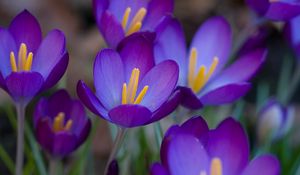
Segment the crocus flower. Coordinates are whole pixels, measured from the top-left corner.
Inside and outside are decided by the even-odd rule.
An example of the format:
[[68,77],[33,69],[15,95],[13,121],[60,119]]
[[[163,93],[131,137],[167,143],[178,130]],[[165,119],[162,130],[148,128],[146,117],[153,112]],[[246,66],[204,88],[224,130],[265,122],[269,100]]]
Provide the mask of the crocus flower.
[[221,17],[213,17],[207,20],[198,30],[193,39],[188,54],[186,50],[185,40],[182,28],[177,20],[167,15],[156,29],[157,34],[157,38],[155,46],[155,56],[157,64],[167,58],[174,59],[178,64],[180,69],[178,86],[179,86],[183,94],[182,105],[192,109],[196,109],[200,108],[204,105],[216,105],[233,102],[247,93],[251,86],[251,84],[247,82],[255,73],[262,63],[266,55],[266,49],[256,49],[243,55],[228,67],[224,68],[228,60],[231,46],[231,30],[229,25],[225,19]]
[[47,99],[43,98],[39,101],[35,108],[34,113],[34,126],[37,140],[43,149],[55,157],[63,157],[68,155],[79,147],[86,139],[89,134],[91,127],[91,121],[86,115],[84,107],[79,100],[73,100],[65,90],[59,90],[54,94]]
[[270,99],[263,107],[260,112],[258,117],[257,124],[257,132],[260,143],[261,142],[279,139],[283,137],[288,133],[291,128],[294,117],[294,109],[291,107],[285,107],[278,102],[278,101],[274,99]]
[[216,129],[209,129],[205,121],[200,117],[194,117],[189,120],[180,126],[173,126],[169,129],[164,137],[161,147],[161,163],[156,163],[152,166],[151,173],[153,175],[280,175],[280,168],[279,161],[271,155],[260,155],[249,162],[249,145],[247,136],[240,123],[239,123],[232,118],[228,118],[221,122]]
[[154,64],[153,49],[153,36],[149,33],[137,33],[124,39],[118,48],[118,52],[111,49],[105,49],[99,52],[95,59],[94,66],[94,85],[96,90],[95,94],[80,80],[77,87],[77,94],[85,105],[93,112],[108,121],[116,124],[122,127],[133,127],[147,124],[160,119],[173,111],[177,105],[179,100],[178,93],[172,93],[176,85],[178,78],[178,67],[175,61],[169,60],[164,61],[156,65]]
[[7,29],[0,28],[0,56],[1,60],[0,69],[0,86],[11,95],[15,102],[26,103],[32,99],[36,94],[55,85],[65,72],[68,62],[68,54],[65,47],[65,36],[60,30],[52,30],[42,41],[42,35],[40,26],[37,20],[27,11],[25,10],[15,17]]
[[144,31],[148,30],[152,31],[159,22],[164,15],[172,13],[174,4],[173,0],[109,0],[93,0],[93,4],[95,17],[100,31],[105,40],[110,47],[115,48],[118,44],[124,37],[129,35],[138,31]]
[[300,33],[299,29],[300,25],[300,16],[299,16],[295,18],[294,18],[286,23],[284,29],[284,35],[287,40],[288,43],[291,47],[295,53],[299,61],[300,57]]
[[298,0],[245,0],[245,1],[249,7],[253,10],[259,15],[264,17],[268,19],[279,21],[286,21],[291,19],[299,15],[300,13],[300,1]]

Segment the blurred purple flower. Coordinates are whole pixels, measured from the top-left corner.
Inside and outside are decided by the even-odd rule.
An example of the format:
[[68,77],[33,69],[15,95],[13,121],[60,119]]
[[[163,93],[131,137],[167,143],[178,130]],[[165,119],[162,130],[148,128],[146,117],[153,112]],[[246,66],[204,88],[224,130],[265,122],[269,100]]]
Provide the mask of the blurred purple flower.
[[259,117],[257,121],[257,132],[259,141],[261,142],[279,139],[285,136],[289,131],[291,129],[292,123],[294,119],[294,109],[291,107],[286,107],[282,106],[279,102],[274,99],[270,99],[266,104],[261,110],[259,114]]
[[164,15],[172,13],[174,4],[173,0],[115,0],[93,0],[94,15],[95,15],[99,30],[109,46],[113,48],[117,47],[118,44],[124,37],[141,30],[142,31],[148,30],[152,31],[159,22]]
[[172,93],[175,87],[178,79],[178,65],[173,60],[166,60],[155,66],[153,52],[153,34],[149,33],[137,33],[128,37],[121,42],[118,48],[118,52],[111,49],[105,49],[99,52],[94,63],[94,85],[96,90],[95,94],[89,89],[83,81],[78,81],[77,94],[86,106],[93,112],[108,121],[124,127],[133,127],[148,124],[158,120],[172,112],[177,106],[180,98],[178,92]]
[[167,58],[173,59],[178,63],[180,72],[178,86],[180,87],[182,94],[182,105],[189,108],[196,109],[200,108],[204,105],[216,105],[233,102],[243,96],[249,91],[251,84],[247,82],[256,72],[264,60],[266,55],[266,49],[257,49],[241,56],[239,59],[229,66],[224,68],[226,63],[228,62],[231,45],[231,30],[229,25],[225,19],[221,17],[214,17],[207,20],[198,30],[194,37],[190,47],[189,56],[186,50],[186,44],[184,34],[179,22],[175,19],[167,15],[156,29],[157,34],[157,38],[155,46],[155,57],[157,64]]
[[48,151],[52,156],[59,157],[63,157],[68,155],[76,149],[85,141],[89,134],[91,127],[91,120],[87,117],[83,106],[79,100],[73,100],[65,90],[60,90],[47,99],[43,98],[39,101],[35,108],[34,115],[34,124],[36,136],[37,140],[44,150]]
[[284,33],[285,37],[287,40],[289,45],[291,46],[295,53],[298,59],[300,59],[300,29],[299,31],[300,25],[300,16],[294,18],[286,23],[284,29]]
[[259,15],[272,20],[279,21],[286,21],[291,19],[299,15],[300,15],[300,1],[298,0],[245,0],[248,6],[253,10]]
[[41,27],[35,17],[26,10],[25,10],[15,17],[7,29],[0,28],[0,56],[1,60],[0,69],[0,85],[4,90],[8,92],[15,102],[26,103],[32,99],[36,94],[51,87],[56,84],[58,80],[62,77],[67,67],[69,57],[65,45],[65,36],[60,30],[54,30],[49,33],[43,41],[42,38]]
[[233,175],[279,175],[280,171],[280,165],[278,160],[274,157],[270,155],[262,155],[249,162],[249,145],[247,136],[240,123],[239,123],[232,118],[228,118],[221,122],[216,129],[210,130],[209,129],[205,121],[200,117],[193,117],[181,126],[172,126],[167,132],[163,140],[161,147],[161,163],[157,163],[152,166],[151,173],[153,175]]

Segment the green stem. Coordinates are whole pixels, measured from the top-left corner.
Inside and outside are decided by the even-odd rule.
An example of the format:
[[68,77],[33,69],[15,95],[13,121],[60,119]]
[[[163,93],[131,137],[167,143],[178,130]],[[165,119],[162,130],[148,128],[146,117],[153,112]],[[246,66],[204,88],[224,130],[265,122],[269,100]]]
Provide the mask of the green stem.
[[24,135],[25,117],[25,105],[21,103],[20,103],[16,105],[18,121],[17,119],[18,126],[17,129],[17,147],[16,164],[16,175],[21,175],[23,174],[22,170],[23,172],[24,154]]
[[127,130],[124,128],[119,128],[118,131],[117,135],[114,142],[113,147],[108,160],[105,168],[104,175],[107,175],[109,168],[110,164],[115,158],[118,152],[119,148],[122,143]]
[[283,103],[286,104],[288,103],[294,94],[298,86],[300,79],[300,63],[298,63],[293,77],[289,86],[289,88],[286,92],[286,96],[283,99]]
[[49,175],[57,175],[58,169],[58,159],[52,157],[50,158],[49,167]]

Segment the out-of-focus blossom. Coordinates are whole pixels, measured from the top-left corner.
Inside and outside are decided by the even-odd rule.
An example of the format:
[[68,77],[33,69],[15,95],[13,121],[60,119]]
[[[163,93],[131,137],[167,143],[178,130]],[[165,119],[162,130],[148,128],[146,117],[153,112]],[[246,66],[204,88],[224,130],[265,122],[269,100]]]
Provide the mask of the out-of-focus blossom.
[[119,166],[117,160],[113,160],[110,164],[108,170],[108,171],[106,175],[119,175]]
[[35,132],[36,138],[42,148],[48,152],[53,156],[58,157],[63,157],[68,155],[76,149],[85,141],[89,134],[91,127],[91,121],[86,115],[84,107],[79,100],[73,100],[65,90],[60,90],[47,99],[43,98],[40,100],[35,108],[34,115],[34,122]]
[[78,81],[77,94],[86,106],[93,112],[108,121],[124,127],[133,127],[148,124],[158,120],[172,112],[177,105],[180,98],[178,92],[172,93],[175,87],[178,79],[178,65],[173,60],[166,60],[156,65],[154,64],[153,47],[153,35],[150,33],[137,33],[128,37],[122,41],[118,48],[118,52],[111,49],[105,49],[99,52],[94,63],[94,85],[96,90],[95,94],[89,89],[83,81]]
[[95,15],[99,30],[109,46],[115,48],[118,44],[124,37],[129,35],[138,31],[144,31],[148,30],[152,31],[159,22],[164,15],[173,13],[174,0],[112,0],[93,0],[94,13]]
[[298,0],[245,0],[248,6],[253,10],[259,15],[272,20],[281,21],[286,21],[291,19],[299,15],[300,15],[300,1]]
[[52,30],[42,41],[42,35],[39,23],[29,12],[25,10],[15,17],[8,28],[9,29],[0,28],[0,56],[1,60],[0,67],[0,85],[4,90],[8,92],[15,102],[26,103],[32,99],[36,94],[51,87],[57,83],[64,73],[68,64],[68,54],[65,45],[65,36],[60,30]]
[[294,109],[291,107],[285,107],[283,106],[278,102],[274,99],[270,99],[262,109],[259,114],[257,122],[257,132],[260,143],[261,142],[278,139],[281,138],[287,134],[291,128],[293,120],[294,120]]
[[221,17],[214,17],[209,19],[199,28],[192,41],[189,53],[186,53],[186,49],[185,40],[182,28],[177,20],[167,15],[156,29],[157,34],[157,38],[155,46],[155,57],[157,64],[167,58],[173,59],[178,63],[180,71],[178,85],[180,88],[183,95],[182,102],[183,105],[189,108],[196,109],[200,108],[204,105],[216,105],[233,102],[247,93],[251,86],[251,85],[248,81],[256,72],[264,60],[266,55],[266,49],[257,49],[241,56],[237,61],[225,68],[226,63],[228,62],[231,46],[231,30],[229,25],[225,19]]
[[279,161],[274,157],[270,155],[262,155],[249,162],[249,145],[247,136],[240,123],[231,118],[228,118],[221,122],[216,129],[209,130],[209,129],[205,121],[199,117],[194,117],[186,122],[181,126],[172,126],[167,132],[163,140],[161,147],[161,163],[157,163],[152,166],[151,173],[153,175],[255,175],[280,175],[280,168]]
[[299,31],[300,25],[300,16],[297,17],[289,21],[285,24],[284,31],[285,38],[287,39],[289,45],[291,46],[295,53],[298,58],[300,58],[300,29]]

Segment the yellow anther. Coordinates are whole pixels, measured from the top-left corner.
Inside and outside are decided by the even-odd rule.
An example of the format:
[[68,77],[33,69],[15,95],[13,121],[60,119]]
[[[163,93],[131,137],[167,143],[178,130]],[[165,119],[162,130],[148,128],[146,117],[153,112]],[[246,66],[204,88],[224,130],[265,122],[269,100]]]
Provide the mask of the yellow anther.
[[190,55],[189,61],[188,80],[188,86],[196,93],[200,91],[205,85],[211,77],[215,70],[219,62],[219,59],[216,57],[214,57],[213,61],[209,68],[207,74],[206,71],[206,67],[203,65],[201,65],[196,76],[195,77],[195,72],[197,64],[197,52],[196,48],[192,48]]
[[213,158],[211,162],[210,171],[210,175],[222,175],[222,163],[220,159],[218,158]]
[[54,132],[58,132],[62,130],[63,130],[64,126],[64,124],[65,114],[62,112],[61,112],[54,118],[53,125],[53,130]]
[[24,71],[30,71],[31,69],[33,58],[33,54],[31,51],[28,55],[26,62],[25,61]]
[[17,72],[17,66],[15,57],[13,52],[10,52],[10,61],[11,67],[13,72]]
[[131,73],[131,75],[128,86],[127,85],[126,83],[123,84],[122,91],[122,104],[138,104],[141,102],[145,95],[149,87],[147,85],[143,87],[143,88],[136,98],[137,91],[139,82],[139,78],[140,72],[138,68],[134,68]]
[[138,96],[134,102],[134,104],[138,104],[141,103],[142,100],[146,94],[149,88],[149,86],[144,86],[144,87],[141,92],[140,92]]
[[[136,14],[131,21],[131,22],[126,33],[127,36],[135,32],[139,31],[142,25],[143,20],[147,13],[147,10],[143,7],[141,8],[140,8]],[[128,19],[127,20],[126,19],[127,14],[126,13],[129,13],[131,12],[127,12],[130,10],[127,11],[128,8],[127,8],[123,16],[122,25],[125,30],[128,22]],[[124,28],[124,26],[125,22],[126,22],[126,26]],[[128,17],[129,19],[129,14],[128,15]]]
[[127,7],[123,16],[122,21],[122,26],[124,30],[126,29],[129,17],[129,16],[131,12],[131,8],[129,7]]
[[73,124],[73,121],[70,119],[69,119],[66,124],[64,128],[65,131],[69,131],[71,128]]
[[19,70],[24,70],[22,69],[26,66],[24,66],[26,62],[27,54],[27,48],[26,44],[22,43],[21,44],[19,49],[18,58],[18,66]]
[[122,94],[122,104],[127,104],[127,87],[126,83],[123,83]]
[[142,26],[142,23],[140,22],[136,22],[138,23],[134,23],[136,24],[134,25],[128,29],[127,33],[126,34],[127,36],[138,31],[139,31]]
[[189,87],[194,87],[193,83],[194,81],[194,74],[197,62],[197,52],[196,48],[192,48],[189,60],[189,64],[188,79],[188,83]]

